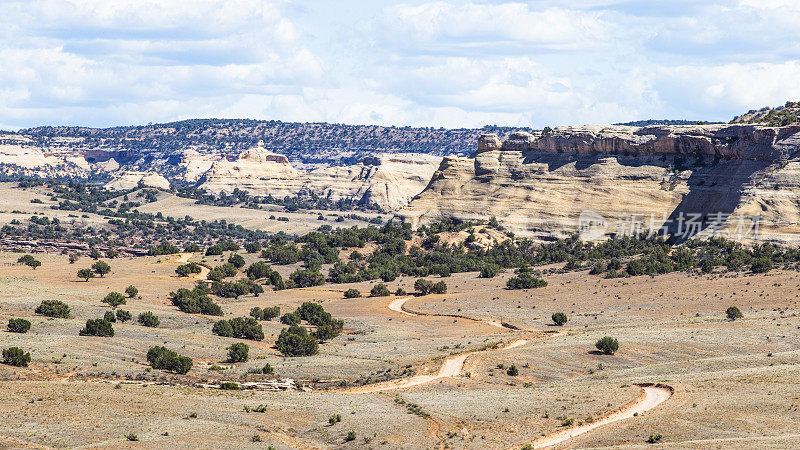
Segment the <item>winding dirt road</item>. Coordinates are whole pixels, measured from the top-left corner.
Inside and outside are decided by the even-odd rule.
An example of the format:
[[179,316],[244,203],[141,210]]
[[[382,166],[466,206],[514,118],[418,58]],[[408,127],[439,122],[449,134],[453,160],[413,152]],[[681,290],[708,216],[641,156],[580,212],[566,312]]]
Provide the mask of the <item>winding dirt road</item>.
[[630,403],[622,407],[620,410],[594,422],[572,427],[549,434],[536,439],[531,443],[535,449],[550,447],[564,442],[600,427],[622,420],[634,417],[652,409],[668,399],[672,395],[673,389],[667,386],[657,385],[642,385],[643,393]]
[[[413,313],[404,309],[404,304],[415,297],[407,297],[393,300],[388,306],[390,310],[395,311],[408,316],[419,316],[424,314]],[[423,315],[436,316],[457,317],[482,323],[500,328],[508,328],[499,321],[488,319],[478,319],[456,314],[441,314],[432,313]]]
[[[358,387],[350,390],[347,392],[365,393],[401,389],[428,383],[443,378],[460,376],[464,363],[468,357],[474,354],[484,352],[490,350],[477,350],[449,357],[444,361],[437,374],[433,375],[418,375],[405,379],[395,380]],[[515,341],[508,345],[497,350],[505,350],[515,348],[528,343],[528,340],[521,339]]]

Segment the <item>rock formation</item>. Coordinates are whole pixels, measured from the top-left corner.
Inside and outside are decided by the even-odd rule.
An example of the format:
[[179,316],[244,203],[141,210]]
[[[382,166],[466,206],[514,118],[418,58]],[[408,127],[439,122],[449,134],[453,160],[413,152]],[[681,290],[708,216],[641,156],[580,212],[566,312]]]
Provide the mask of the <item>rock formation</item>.
[[494,215],[508,231],[545,241],[587,229],[587,217],[599,228],[590,238],[601,238],[634,230],[667,230],[670,234],[685,237],[725,230],[730,238],[751,241],[757,228],[759,238],[785,243],[800,240],[800,126],[776,128],[747,125],[693,125],[637,127],[615,126],[562,127],[542,133],[513,133],[498,146],[499,139],[491,134],[478,139],[478,150],[470,157],[445,157],[429,186],[398,214],[415,225],[447,218],[462,220],[488,219]]
[[357,163],[352,165],[321,168],[306,172],[296,170],[284,155],[273,153],[260,146],[244,151],[234,162],[224,159],[215,162],[203,178],[200,187],[215,193],[232,191],[237,188],[259,196],[270,195],[277,198],[292,197],[298,195],[314,195],[336,201],[344,199],[386,210],[396,210],[406,205],[408,201],[424,189],[442,158],[430,155],[408,153],[382,154],[363,158]]
[[105,185],[106,188],[114,190],[127,190],[135,188],[138,186],[152,187],[166,190],[170,190],[170,182],[165,178],[159,174],[151,172],[141,172],[129,171],[123,173],[119,176]]

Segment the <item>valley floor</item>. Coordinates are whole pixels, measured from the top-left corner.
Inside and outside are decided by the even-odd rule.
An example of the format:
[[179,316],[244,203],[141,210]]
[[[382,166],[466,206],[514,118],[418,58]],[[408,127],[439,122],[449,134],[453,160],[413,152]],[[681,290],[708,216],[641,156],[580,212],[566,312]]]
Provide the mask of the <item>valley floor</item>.
[[[446,279],[450,293],[411,298],[398,305],[397,297],[343,299],[343,291],[352,287],[368,293],[370,282],[271,292],[220,302],[227,317],[246,316],[252,306],[280,306],[284,312],[312,299],[346,322],[344,334],[320,347],[320,355],[303,358],[284,358],[271,346],[283,326],[276,321],[262,322],[266,336],[262,342],[250,342],[250,361],[233,365],[225,362],[225,348],[238,340],[211,335],[213,317],[183,314],[170,305],[166,294],[195,280],[174,276],[175,267],[186,260],[218,265],[222,258],[180,255],[112,259],[112,274],[83,283],[73,273],[89,263],[88,257],[70,265],[66,256],[36,255],[44,263],[36,270],[12,264],[19,254],[0,254],[0,320],[24,316],[34,324],[28,334],[2,333],[2,347],[19,346],[31,352],[33,361],[27,369],[0,365],[0,447],[222,447],[331,448],[512,448],[546,441],[541,436],[563,431],[570,420],[575,427],[601,421],[642,396],[641,383],[659,383],[672,389],[672,395],[639,414],[604,425],[557,444],[555,448],[645,447],[650,435],[661,435],[661,445],[677,448],[786,448],[799,446],[800,394],[797,387],[800,382],[800,273],[776,270],[763,275],[689,275],[685,273],[609,280],[582,272],[547,275],[548,287],[514,292],[503,288],[510,272],[493,279],[479,279],[476,273],[457,274]],[[138,285],[141,294],[123,307],[134,313],[153,310],[162,320],[155,330],[134,323],[115,324],[115,338],[78,337],[84,322],[110,309],[99,300],[111,290],[122,291],[128,284]],[[190,386],[197,381],[258,379],[246,373],[269,362],[280,376],[311,387],[310,391],[224,391]],[[196,364],[186,378],[149,370],[144,354],[153,345],[164,345],[193,358]],[[54,319],[32,314],[42,299],[61,299],[72,306],[74,319]],[[596,353],[593,343],[605,334],[619,339],[620,349],[614,356]],[[358,387],[340,387],[338,380],[381,380],[411,368],[415,375]],[[737,304],[745,318],[731,322],[723,317],[726,307]],[[551,325],[550,316],[554,311],[564,311],[570,319],[562,328]],[[387,285],[413,291],[414,279],[402,278]],[[164,385],[126,383],[136,377],[165,381]],[[328,417],[340,413],[340,422],[329,426]],[[519,370],[515,377],[506,373],[512,364]],[[295,267],[277,267],[285,276]],[[135,432],[138,442],[125,439]],[[264,404],[264,413],[251,411]],[[346,441],[351,430],[357,439]]]

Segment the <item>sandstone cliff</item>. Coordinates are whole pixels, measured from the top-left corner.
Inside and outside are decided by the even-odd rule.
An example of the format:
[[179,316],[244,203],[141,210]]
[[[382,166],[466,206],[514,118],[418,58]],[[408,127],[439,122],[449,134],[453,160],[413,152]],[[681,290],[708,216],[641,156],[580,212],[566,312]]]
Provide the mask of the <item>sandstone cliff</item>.
[[607,126],[564,127],[537,134],[513,133],[504,141],[493,135],[481,136],[475,153],[470,158],[446,157],[425,190],[398,214],[415,224],[450,218],[462,220],[488,219],[494,215],[509,231],[541,240],[547,240],[594,227],[588,238],[599,238],[636,229],[659,229],[663,226],[671,233],[686,237],[697,234],[708,234],[719,228],[727,230],[730,237],[746,241],[754,236],[753,221],[743,216],[762,216],[758,224],[759,237],[784,243],[800,239],[800,161],[796,161],[800,142],[800,126],[774,128],[749,125],[694,125],[645,127]]
[[284,155],[273,153],[260,146],[244,151],[234,162],[224,159],[215,162],[202,179],[200,187],[215,193],[232,191],[237,188],[259,196],[270,195],[277,198],[299,195],[314,195],[336,201],[344,199],[386,210],[396,210],[406,205],[412,198],[423,190],[441,161],[440,157],[429,155],[408,153],[398,154],[381,154],[363,158],[357,164],[321,168],[306,172],[296,170]]

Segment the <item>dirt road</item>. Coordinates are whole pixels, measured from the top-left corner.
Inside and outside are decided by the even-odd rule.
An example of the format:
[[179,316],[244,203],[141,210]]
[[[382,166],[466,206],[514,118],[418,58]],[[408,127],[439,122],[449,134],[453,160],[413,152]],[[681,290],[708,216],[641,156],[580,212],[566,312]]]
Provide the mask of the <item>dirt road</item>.
[[633,401],[616,412],[594,422],[572,427],[552,433],[548,435],[538,438],[531,443],[535,449],[550,447],[553,446],[600,427],[622,420],[634,417],[654,408],[669,398],[672,394],[672,389],[666,386],[654,385],[642,386],[643,393]]
[[[410,312],[404,309],[404,304],[415,297],[407,297],[393,300],[388,306],[389,310],[395,311],[408,316],[419,316],[420,314]],[[465,319],[483,323],[500,328],[507,328],[500,321],[488,319],[478,319],[460,315],[454,315],[446,314],[448,315],[436,314],[424,314],[426,315],[437,316],[460,317]]]
[[[401,389],[421,385],[443,378],[460,376],[464,363],[468,357],[474,354],[484,352],[490,350],[478,350],[449,357],[444,361],[436,375],[419,375],[404,379],[398,380],[393,380],[382,383],[358,387],[348,391],[349,392],[365,393]],[[515,348],[528,343],[528,340],[521,339],[515,341],[508,345],[498,350],[505,350]]]

